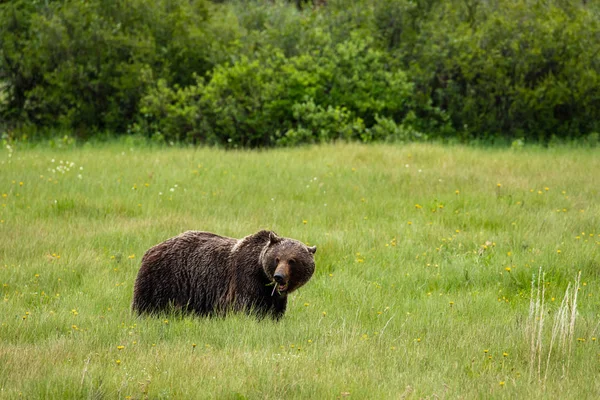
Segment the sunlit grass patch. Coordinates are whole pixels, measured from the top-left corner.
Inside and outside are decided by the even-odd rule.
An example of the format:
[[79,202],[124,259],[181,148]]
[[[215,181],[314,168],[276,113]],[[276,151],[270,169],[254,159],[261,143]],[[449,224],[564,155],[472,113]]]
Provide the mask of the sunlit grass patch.
[[[66,150],[13,148],[11,158],[0,152],[0,391],[5,396],[72,398],[92,397],[249,398],[396,398],[404,394],[419,397],[544,397],[551,393],[568,393],[570,397],[592,397],[600,388],[588,375],[598,363],[600,256],[600,195],[593,171],[600,169],[598,151],[561,149],[485,150],[431,145],[371,146],[341,144],[259,152],[177,148],[153,149],[109,145]],[[142,255],[150,246],[189,229],[207,230],[239,238],[265,227],[318,247],[315,275],[307,285],[291,296],[285,318],[279,323],[241,315],[208,319],[172,314],[140,319],[129,313],[133,284]],[[552,337],[551,325],[559,313],[567,287],[581,270],[581,282],[577,290],[577,310],[567,371],[557,353],[551,354],[550,363],[544,362]],[[543,352],[536,353],[526,329],[540,320],[530,316],[531,282],[541,266],[545,275],[542,283],[544,304]],[[47,169],[73,163],[64,173]]]

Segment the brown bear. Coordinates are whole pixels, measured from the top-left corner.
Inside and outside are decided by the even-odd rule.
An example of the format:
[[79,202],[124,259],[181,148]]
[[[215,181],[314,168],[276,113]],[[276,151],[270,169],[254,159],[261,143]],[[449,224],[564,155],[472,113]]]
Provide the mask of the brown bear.
[[143,257],[135,283],[132,310],[141,314],[153,314],[173,308],[202,315],[223,315],[229,311],[243,311],[261,316],[268,315],[278,320],[285,313],[288,294],[305,284],[311,277],[315,269],[314,256],[317,247],[309,247],[296,240],[280,237],[273,232],[262,230],[255,234],[239,239],[220,236],[209,232],[188,231],[150,248]]

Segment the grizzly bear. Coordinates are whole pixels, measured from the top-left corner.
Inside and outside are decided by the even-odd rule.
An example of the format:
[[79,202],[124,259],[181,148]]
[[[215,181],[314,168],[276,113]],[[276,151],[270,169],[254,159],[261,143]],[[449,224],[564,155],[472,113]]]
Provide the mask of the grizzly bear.
[[132,305],[132,310],[140,314],[152,314],[172,309],[195,313],[202,316],[223,315],[230,311],[242,311],[260,316],[270,316],[278,320],[286,311],[287,295],[307,283],[315,271],[314,255],[317,247],[309,247],[296,240],[280,237],[273,232],[264,230],[238,240],[202,231],[188,231],[150,248],[143,257],[135,283]]

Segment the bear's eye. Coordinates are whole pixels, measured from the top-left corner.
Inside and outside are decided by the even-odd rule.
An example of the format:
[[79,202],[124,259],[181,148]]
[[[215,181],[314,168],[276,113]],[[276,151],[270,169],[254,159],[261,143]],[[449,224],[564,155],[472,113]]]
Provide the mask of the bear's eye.
[[296,263],[296,260],[295,259],[291,259],[288,261],[288,265],[289,264],[291,265]]
[[280,260],[281,259],[277,258],[275,260],[277,265],[278,263],[279,265]]

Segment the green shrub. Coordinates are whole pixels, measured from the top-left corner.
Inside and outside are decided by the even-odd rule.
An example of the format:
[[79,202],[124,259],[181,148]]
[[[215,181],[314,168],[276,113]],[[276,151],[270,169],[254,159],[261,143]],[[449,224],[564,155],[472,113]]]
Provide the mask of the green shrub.
[[157,140],[255,147],[344,139],[368,141],[404,141],[436,138],[456,142],[512,143],[516,141],[554,143],[575,138],[589,144],[596,142],[593,133],[600,131],[600,5],[596,2],[579,2],[527,0],[377,0],[308,2],[301,8],[296,1],[276,0],[199,0],[63,1],[17,0],[0,4],[0,130],[9,131],[17,125],[20,132],[34,138],[39,131],[67,131],[79,138],[108,132],[149,136]]
[[378,115],[401,122],[412,108],[412,86],[401,70],[389,70],[385,60],[385,54],[369,47],[367,41],[354,38],[333,47],[309,54],[287,57],[280,49],[264,48],[254,61],[244,57],[234,64],[217,66],[207,80],[199,79],[196,85],[188,88],[167,87],[163,81],[149,91],[142,101],[142,118],[134,128],[139,131],[159,132],[169,139],[247,147],[296,144],[303,142],[320,142],[335,139],[359,139],[366,129],[375,123]]
[[593,132],[588,135],[585,141],[590,147],[597,147],[600,143],[600,134],[597,132]]
[[8,86],[8,105],[4,113],[17,119],[24,118],[40,126],[59,126],[83,132],[93,129],[106,129],[123,132],[138,113],[139,101],[148,84],[160,78],[165,79],[171,84],[189,84],[193,82],[193,73],[203,74],[212,69],[214,61],[223,58],[214,54],[223,50],[213,44],[216,33],[208,30],[208,9],[204,0],[162,0],[158,1],[138,0],[123,2],[96,0],[87,2],[75,1],[52,2],[45,6],[19,1],[1,5],[0,12],[1,29],[3,37],[1,66]]
[[304,102],[295,104],[292,108],[295,126],[277,139],[277,144],[282,145],[294,145],[302,143],[321,143],[341,139],[346,140],[358,138],[366,130],[362,119],[354,117],[352,113],[344,107],[334,107],[330,105],[325,108],[314,103],[313,99],[306,99]]
[[600,50],[600,42],[596,39],[600,33],[597,14],[584,7],[576,6],[565,8],[558,3],[523,1],[501,1],[495,7],[487,6],[474,21],[467,18],[469,13],[450,4],[439,7],[436,19],[432,17],[421,31],[418,42],[406,60],[417,89],[430,96],[434,105],[447,112],[458,135],[464,139],[501,137],[514,138],[528,137],[540,141],[547,141],[554,135],[561,138],[574,138],[598,129],[600,118],[600,65],[597,55]]
[[391,62],[384,52],[375,48],[371,40],[353,36],[351,39],[338,44],[331,50],[325,52],[322,58],[327,74],[327,79],[318,102],[323,104],[346,107],[364,120],[367,126],[374,124],[376,115],[381,115],[401,122],[407,112],[413,108],[413,85],[404,72],[398,68],[391,67]]
[[235,64],[217,66],[206,81],[200,77],[196,84],[185,88],[169,88],[164,81],[160,81],[157,87],[151,89],[142,100],[142,116],[135,129],[143,131],[162,132],[168,140],[184,140],[196,143],[215,143],[231,146],[244,146],[253,147],[273,144],[276,137],[289,129],[292,121],[292,106],[306,95],[314,92],[314,87],[319,76],[302,69],[301,65],[311,70],[311,59],[306,57],[286,59],[280,51],[267,51],[263,60],[250,60],[244,57]]
[[410,114],[405,120],[405,123],[401,124],[396,123],[393,119],[377,116],[375,117],[376,123],[371,128],[366,130],[361,136],[362,142],[383,141],[401,143],[427,140],[427,136],[415,128],[415,124],[411,124],[410,121],[415,118],[414,114]]
[[[160,79],[156,85],[150,87],[147,93],[141,100],[139,122],[132,125],[129,131],[134,134],[150,136],[156,140],[181,141],[192,141],[200,135],[200,127],[203,122],[197,103],[202,85],[191,85],[183,89],[178,87],[170,88],[164,79]],[[204,142],[212,143],[216,141],[205,138]]]

